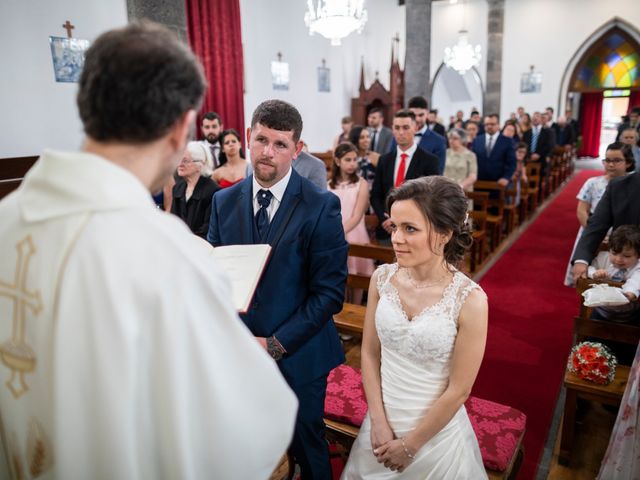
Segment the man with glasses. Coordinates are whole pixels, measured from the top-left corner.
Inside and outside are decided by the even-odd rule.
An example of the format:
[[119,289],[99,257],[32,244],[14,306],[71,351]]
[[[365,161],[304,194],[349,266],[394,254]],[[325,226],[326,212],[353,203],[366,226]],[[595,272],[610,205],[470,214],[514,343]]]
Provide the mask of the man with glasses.
[[478,180],[491,181],[497,181],[500,186],[505,187],[509,184],[516,167],[516,160],[513,142],[499,132],[499,118],[497,114],[490,114],[485,117],[484,122],[484,127],[485,133],[478,135],[473,142],[472,147],[472,151],[476,154],[478,165]]

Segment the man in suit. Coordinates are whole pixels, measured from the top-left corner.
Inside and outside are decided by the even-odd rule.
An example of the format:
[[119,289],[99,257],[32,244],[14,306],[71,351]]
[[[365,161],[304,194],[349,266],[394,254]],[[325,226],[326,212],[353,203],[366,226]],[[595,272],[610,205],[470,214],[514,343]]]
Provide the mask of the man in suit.
[[523,142],[527,144],[529,154],[531,161],[540,162],[541,167],[541,175],[544,175],[546,171],[547,157],[550,155],[555,143],[551,130],[544,127],[543,118],[540,112],[534,112],[532,118],[532,128],[524,133],[523,138]]
[[620,225],[640,225],[640,171],[632,174],[612,179],[594,212],[589,218],[586,226],[578,242],[573,258],[573,267],[572,271],[574,280],[587,275],[587,268],[597,253],[599,246],[610,228],[616,229]]
[[563,116],[558,116],[557,122],[553,123],[552,129],[555,131],[556,144],[564,147],[573,145],[576,141],[574,129],[567,123],[567,119]]
[[302,150],[293,163],[293,169],[301,176],[307,179],[320,188],[326,191],[327,187],[327,171],[325,163],[318,158]]
[[386,210],[386,199],[389,193],[393,188],[402,184],[406,180],[417,178],[424,176],[439,174],[437,157],[420,149],[414,141],[414,135],[416,128],[415,114],[409,110],[400,110],[395,115],[393,121],[393,136],[397,145],[395,149],[379,158],[371,193],[371,204],[379,220],[380,224],[376,232],[376,236],[381,244],[390,244],[391,223]]
[[428,120],[427,125],[430,130],[438,134],[446,139],[446,131],[444,125],[438,122],[437,119],[438,110],[434,109],[430,109],[428,115]]
[[303,144],[300,140],[302,120],[296,108],[282,100],[268,100],[259,105],[253,115],[247,137],[254,174],[243,181],[214,195],[208,239],[215,246],[224,245],[269,243],[272,247],[271,255],[248,312],[240,316],[261,345],[278,363],[279,368],[299,400],[299,408],[294,435],[290,451],[301,468],[302,479],[331,479],[328,448],[324,435],[323,412],[328,373],[344,361],[344,354],[332,317],[342,309],[347,271],[346,265],[348,245],[345,240],[338,197],[317,187],[299,175],[292,167],[292,162],[300,154]]
[[220,139],[220,135],[223,130],[223,126],[221,118],[216,112],[211,111],[204,114],[201,126],[202,135],[204,138],[202,141],[210,161],[213,169],[215,169],[221,166],[219,159],[221,150]]
[[[446,142],[444,138],[428,128],[427,121],[428,116],[427,103],[426,98],[419,96],[410,98],[408,105],[408,109],[415,115],[416,131],[414,135],[414,141],[421,150],[434,155],[438,158],[438,175],[444,172],[446,157]],[[397,143],[395,139],[391,143],[390,152],[395,153],[397,148]]]
[[370,149],[380,154],[386,153],[389,149],[393,137],[391,129],[383,125],[384,118],[381,109],[376,107],[371,109],[368,115],[367,119],[371,141],[371,145]]
[[510,182],[516,167],[516,161],[514,148],[512,140],[502,135],[499,131],[499,118],[497,114],[491,114],[485,117],[484,124],[485,133],[478,135],[473,142],[472,147],[472,151],[476,154],[478,167],[478,180],[493,181],[497,181],[499,185],[506,187]]

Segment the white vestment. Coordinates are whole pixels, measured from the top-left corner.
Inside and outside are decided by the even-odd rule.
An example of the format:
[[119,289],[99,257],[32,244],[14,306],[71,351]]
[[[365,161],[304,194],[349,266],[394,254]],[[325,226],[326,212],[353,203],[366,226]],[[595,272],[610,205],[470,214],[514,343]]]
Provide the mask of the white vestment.
[[229,284],[202,243],[179,219],[155,209],[148,191],[132,173],[94,154],[46,152],[29,172],[20,188],[0,203],[0,426],[10,478],[67,479],[268,479],[288,445],[293,432],[297,401],[274,363],[241,322],[232,306]]

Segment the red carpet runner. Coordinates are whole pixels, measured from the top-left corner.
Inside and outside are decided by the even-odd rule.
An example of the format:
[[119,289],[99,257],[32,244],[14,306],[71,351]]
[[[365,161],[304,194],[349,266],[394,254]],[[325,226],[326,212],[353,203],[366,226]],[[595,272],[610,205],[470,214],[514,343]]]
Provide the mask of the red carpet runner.
[[530,480],[534,477],[545,443],[561,384],[572,338],[572,322],[578,308],[578,301],[575,291],[562,284],[575,236],[579,226],[576,216],[576,195],[586,179],[598,172],[584,171],[576,175],[480,281],[489,299],[489,333],[484,361],[474,387],[473,395],[515,407],[527,414],[527,430],[524,437],[525,455],[518,479]]

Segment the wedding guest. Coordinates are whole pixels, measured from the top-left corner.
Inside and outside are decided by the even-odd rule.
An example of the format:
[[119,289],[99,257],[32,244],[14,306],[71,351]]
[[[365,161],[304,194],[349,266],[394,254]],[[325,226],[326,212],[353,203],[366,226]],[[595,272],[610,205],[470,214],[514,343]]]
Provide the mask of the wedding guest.
[[241,143],[241,139],[239,133],[233,129],[228,129],[220,134],[220,141],[222,145],[222,150],[220,154],[220,160],[221,166],[214,170],[211,178],[222,188],[227,188],[243,180],[247,174],[247,167],[248,163],[245,158]]
[[479,286],[456,269],[473,241],[466,220],[467,198],[461,188],[453,181],[441,176],[432,176],[408,181],[391,192],[388,202],[392,227],[392,244],[397,256],[397,263],[382,265],[375,271],[370,283],[361,352],[362,379],[368,405],[368,411],[353,447],[342,478],[346,480],[359,479],[431,478],[436,479],[487,479],[477,440],[463,404],[468,397],[482,361],[486,341],[488,308],[486,296]]
[[368,129],[360,125],[356,125],[350,130],[349,140],[356,148],[357,152],[358,170],[358,175],[367,181],[370,191],[373,184],[376,169],[380,155],[379,153],[370,150],[370,133]]
[[215,182],[210,178],[211,174],[210,158],[207,154],[202,142],[189,142],[177,170],[179,178],[172,190],[172,201],[171,212],[182,219],[189,227],[193,233],[201,237],[206,238],[211,210],[211,201],[214,193],[219,189]]
[[503,136],[511,139],[513,143],[514,147],[519,142],[519,138],[517,134],[517,128],[515,122],[508,120],[505,124],[501,132]]
[[[347,242],[358,244],[366,244],[370,243],[369,235],[366,228],[364,218],[366,212],[369,208],[369,190],[367,182],[357,174],[358,168],[356,147],[350,143],[342,143],[335,149],[334,160],[327,188],[340,199],[341,207],[342,222]],[[370,276],[374,269],[373,261],[369,259],[353,257],[348,257],[347,263],[349,273]],[[351,303],[360,304],[363,296],[362,290],[347,290],[347,301]]]
[[349,133],[353,125],[353,120],[351,116],[344,116],[341,121],[341,133],[335,137],[332,148],[333,151],[340,143],[344,143],[349,141]]
[[[608,146],[603,163],[605,171],[605,175],[589,178],[584,184],[577,195],[578,203],[576,213],[580,226],[574,245],[570,259],[574,256],[579,241],[591,215],[595,212],[597,206],[604,194],[609,183],[613,178],[625,176],[629,169],[634,169],[634,161],[630,151],[622,143],[614,142]],[[572,266],[570,260],[564,280],[565,285],[571,287],[575,286],[575,280],[572,271]],[[585,262],[585,266],[589,264]]]
[[478,134],[479,130],[478,124],[472,121],[468,121],[465,126],[466,140],[465,144],[466,148],[470,149],[474,141]]
[[627,128],[622,131],[620,135],[620,142],[628,146],[630,149],[633,155],[635,163],[635,169],[636,171],[640,170],[640,147],[637,146],[639,135],[638,131],[632,128]]
[[527,113],[522,113],[524,114],[520,117],[517,125],[518,129],[518,134],[519,138],[524,138],[524,134],[532,128],[531,123],[531,118],[529,114]]
[[522,191],[521,183],[524,182],[524,183],[528,182],[528,178],[526,174],[526,160],[528,149],[527,144],[523,142],[519,142],[516,146],[515,150],[516,164],[516,168],[512,177],[511,182],[515,189],[516,193],[515,201],[514,202],[515,206],[519,206],[521,199],[521,189]]
[[453,180],[459,184],[465,191],[473,191],[473,185],[477,178],[477,164],[476,155],[464,146],[466,142],[466,133],[461,129],[453,129],[448,134],[449,147],[446,153],[446,160],[444,176]]

